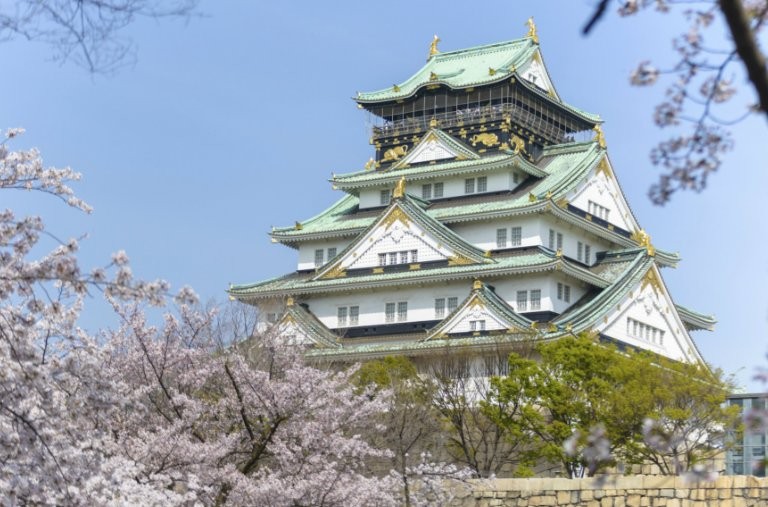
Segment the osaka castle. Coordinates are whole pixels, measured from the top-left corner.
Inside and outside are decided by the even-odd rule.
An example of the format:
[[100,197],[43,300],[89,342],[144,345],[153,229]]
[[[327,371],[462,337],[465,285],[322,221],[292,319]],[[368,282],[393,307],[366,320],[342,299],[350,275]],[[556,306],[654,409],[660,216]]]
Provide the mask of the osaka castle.
[[534,23],[529,19],[529,32],[525,38],[441,53],[435,35],[425,64],[406,80],[376,91],[356,94],[355,101],[371,117],[372,158],[350,172],[333,176],[330,182],[342,196],[316,216],[271,231],[271,240],[297,252],[296,270],[264,281],[230,286],[229,297],[258,307],[265,324],[289,340],[309,345],[308,355],[317,360],[356,361],[390,355],[427,356],[445,348],[473,353],[524,340],[549,341],[584,332],[622,347],[643,349],[685,362],[703,361],[690,332],[712,329],[716,320],[674,303],[661,272],[678,264],[679,255],[655,247],[625,198],[608,152],[600,117],[567,104],[558,94],[545,65]]

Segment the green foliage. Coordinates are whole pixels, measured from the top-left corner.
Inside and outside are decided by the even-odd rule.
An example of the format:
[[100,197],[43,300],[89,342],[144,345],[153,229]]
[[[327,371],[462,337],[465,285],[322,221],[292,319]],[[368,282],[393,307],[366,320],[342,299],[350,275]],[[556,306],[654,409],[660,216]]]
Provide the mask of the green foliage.
[[[531,435],[534,453],[537,458],[560,464],[571,477],[579,476],[586,468],[591,475],[614,461],[607,456],[597,464],[588,462],[583,453],[573,449],[583,449],[590,431],[600,424],[604,429],[611,456],[629,463],[655,462],[664,473],[677,473],[710,456],[719,444],[723,431],[732,421],[732,410],[723,406],[729,386],[719,373],[712,373],[705,366],[684,364],[644,352],[618,351],[614,347],[597,343],[585,334],[577,338],[567,338],[537,346],[540,361],[533,361],[511,354],[508,376],[493,378],[491,402],[483,404],[483,410],[495,422],[515,435]],[[650,419],[656,422],[656,438],[648,439]],[[515,411],[499,411],[497,406],[514,406]],[[575,433],[578,438],[566,445]]]

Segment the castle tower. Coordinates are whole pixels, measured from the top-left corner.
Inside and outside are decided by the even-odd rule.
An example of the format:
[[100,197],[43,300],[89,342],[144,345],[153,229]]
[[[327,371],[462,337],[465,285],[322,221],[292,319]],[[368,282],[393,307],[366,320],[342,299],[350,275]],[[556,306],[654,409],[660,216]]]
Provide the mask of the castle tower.
[[550,340],[586,331],[605,341],[647,350],[685,362],[703,361],[689,333],[694,330],[713,329],[714,319],[674,304],[660,272],[679,263],[678,255],[654,247],[629,206],[613,171],[599,117],[566,104],[557,93],[546,69],[533,22],[529,21],[530,30],[526,38],[442,53],[435,36],[425,65],[406,81],[378,91],[358,94],[355,101],[375,120],[370,141],[376,153],[360,170],[332,177],[332,185],[345,195],[324,212],[291,226],[273,229],[272,239],[298,251],[297,271],[262,282],[231,286],[229,296],[258,307],[267,322],[290,340],[310,344],[309,356],[330,360],[355,361],[395,354],[421,357],[446,346],[475,351],[527,339]]

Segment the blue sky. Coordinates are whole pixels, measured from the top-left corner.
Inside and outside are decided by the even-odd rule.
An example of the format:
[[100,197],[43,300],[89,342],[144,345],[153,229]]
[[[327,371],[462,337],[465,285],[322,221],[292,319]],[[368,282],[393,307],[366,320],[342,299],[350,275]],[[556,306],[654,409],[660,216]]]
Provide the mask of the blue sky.
[[[112,77],[94,76],[72,65],[51,62],[49,48],[22,40],[0,44],[3,75],[0,84],[0,128],[23,126],[28,132],[16,147],[38,146],[49,165],[71,166],[85,175],[77,193],[96,208],[92,216],[65,209],[56,202],[24,193],[4,194],[2,205],[42,214],[57,237],[88,235],[80,256],[86,268],[107,263],[111,252],[125,248],[139,277],[163,277],[176,286],[191,284],[204,299],[223,298],[228,282],[247,283],[294,270],[295,251],[270,243],[267,233],[272,225],[287,225],[314,215],[339,197],[327,181],[331,174],[358,170],[372,154],[364,115],[350,98],[357,92],[382,88],[403,80],[423,64],[433,33],[439,34],[444,51],[524,36],[526,18],[535,16],[545,61],[561,96],[572,105],[602,115],[612,163],[638,219],[659,248],[680,252],[684,260],[676,270],[664,270],[665,280],[678,303],[718,317],[715,333],[698,332],[693,335],[707,361],[735,375],[750,391],[763,387],[750,382],[755,366],[766,365],[768,309],[768,253],[761,204],[768,189],[766,123],[758,117],[735,126],[736,146],[703,194],[679,194],[665,208],[651,205],[646,192],[659,173],[649,162],[649,149],[665,135],[653,126],[650,116],[663,90],[630,88],[627,77],[639,60],[671,61],[671,37],[684,28],[676,17],[647,13],[635,19],[608,18],[586,39],[579,30],[591,12],[591,1],[441,2],[313,2],[271,3],[234,0],[226,2],[202,1],[203,17],[189,21],[139,21],[126,32],[138,46],[138,62]],[[91,328],[109,324],[108,314],[94,302],[84,320]]]

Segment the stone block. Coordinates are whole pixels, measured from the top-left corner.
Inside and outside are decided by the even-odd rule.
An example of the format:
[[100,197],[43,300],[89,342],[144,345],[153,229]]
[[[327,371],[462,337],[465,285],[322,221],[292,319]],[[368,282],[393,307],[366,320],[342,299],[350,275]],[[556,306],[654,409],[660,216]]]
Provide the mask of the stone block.
[[585,507],[600,507],[600,502],[596,500],[591,500],[585,504]]
[[603,498],[605,495],[605,490],[594,490],[593,494],[595,499],[599,500]]
[[614,498],[605,496],[601,499],[600,503],[600,507],[614,507]]
[[642,497],[638,494],[631,494],[633,495],[628,495],[625,500],[625,505],[628,507],[641,507],[641,501]]
[[649,497],[645,496],[643,497],[641,497],[640,507],[648,507],[651,505],[651,501]]
[[647,476],[643,478],[643,487],[646,489],[675,489],[675,477],[667,476]]
[[571,497],[571,492],[569,491],[558,491],[556,496],[558,504],[559,505],[564,505],[572,502]]
[[682,507],[682,505],[680,499],[676,498],[672,498],[667,501],[667,507]]
[[659,494],[660,497],[669,498],[674,498],[675,496],[675,490],[673,489],[666,488],[664,489],[660,489]]
[[574,505],[579,505],[583,499],[583,495],[581,491],[575,490],[577,491],[571,491],[570,494],[570,503]]
[[732,498],[732,489],[728,488],[717,489],[718,493],[718,497],[720,500]]
[[504,505],[504,500],[497,498],[495,499],[491,499],[489,502],[489,507],[499,507]]
[[594,491],[588,490],[584,490],[582,491],[581,492],[581,501],[590,501],[594,499]]
[[734,505],[732,499],[728,498],[729,499],[723,499],[719,500],[718,505],[720,507],[734,507]]
[[686,489],[679,489],[679,488],[675,490],[675,497],[681,499],[688,498],[690,492]]

